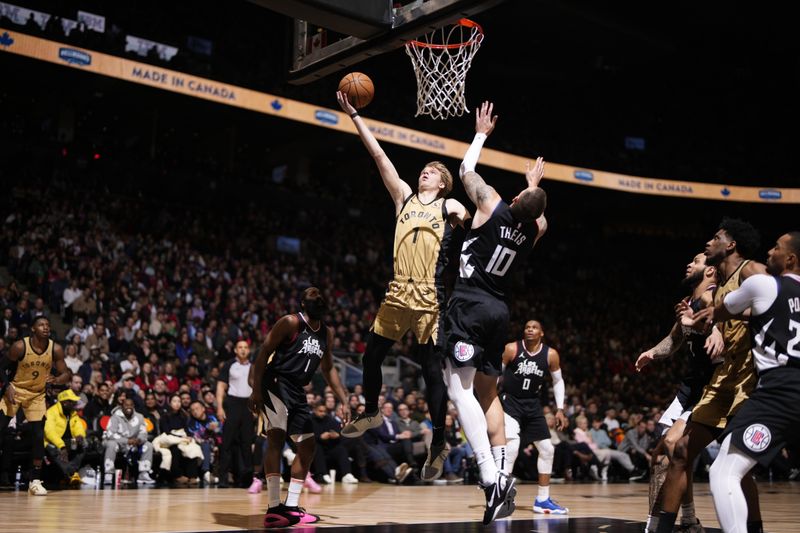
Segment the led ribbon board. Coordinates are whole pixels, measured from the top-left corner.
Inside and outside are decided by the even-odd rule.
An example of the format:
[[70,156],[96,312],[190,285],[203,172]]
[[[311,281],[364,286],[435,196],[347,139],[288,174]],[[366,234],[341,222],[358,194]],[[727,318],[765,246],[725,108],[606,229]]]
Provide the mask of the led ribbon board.
[[[282,118],[357,135],[355,127],[343,112],[178,72],[171,70],[15,32],[0,28],[0,51],[11,53],[190,96],[204,99]],[[800,204],[800,189],[740,186],[649,178],[618,174],[548,162],[546,178],[562,182],[634,193],[697,199],[761,203]],[[375,120],[365,120],[378,140],[460,160],[468,147],[467,143]],[[530,158],[490,149],[483,149],[480,164],[519,174],[524,173],[525,164]]]

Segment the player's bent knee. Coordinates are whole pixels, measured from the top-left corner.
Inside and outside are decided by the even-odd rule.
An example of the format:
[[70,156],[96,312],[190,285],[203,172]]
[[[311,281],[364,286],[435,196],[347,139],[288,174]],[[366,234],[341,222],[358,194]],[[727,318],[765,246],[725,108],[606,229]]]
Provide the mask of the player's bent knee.
[[539,456],[537,460],[537,467],[539,474],[548,475],[552,473],[552,466],[555,453],[555,449],[552,443],[549,439],[538,441],[534,443],[539,453]]

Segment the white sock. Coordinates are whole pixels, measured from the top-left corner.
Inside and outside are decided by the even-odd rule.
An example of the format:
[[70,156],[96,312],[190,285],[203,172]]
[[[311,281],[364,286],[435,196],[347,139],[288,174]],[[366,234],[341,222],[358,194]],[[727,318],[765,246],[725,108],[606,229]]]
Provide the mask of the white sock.
[[489,485],[495,483],[498,470],[490,451],[486,449],[479,450],[475,448],[474,452],[480,471],[482,484]]
[[268,498],[268,508],[272,508],[277,507],[280,503],[280,476],[277,474],[268,474],[266,479]]
[[501,445],[499,446],[492,446],[491,451],[497,470],[507,474],[510,473],[510,468],[508,464],[507,458],[507,454],[506,445]]
[[545,486],[541,485],[539,485],[538,491],[538,495],[536,499],[538,501],[543,502],[549,499],[549,485]]
[[696,519],[695,513],[694,502],[689,502],[691,503],[681,505],[681,517],[682,515],[681,522],[691,522],[693,523]]
[[304,481],[293,478],[291,478],[290,483],[288,488],[288,492],[286,500],[286,507],[294,507],[298,506],[299,502],[299,498],[303,487]]

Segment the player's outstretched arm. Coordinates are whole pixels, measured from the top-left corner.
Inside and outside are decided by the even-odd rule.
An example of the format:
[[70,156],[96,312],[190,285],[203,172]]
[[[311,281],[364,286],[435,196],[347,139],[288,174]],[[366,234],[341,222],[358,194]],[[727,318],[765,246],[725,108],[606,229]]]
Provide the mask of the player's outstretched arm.
[[356,110],[349,101],[347,95],[341,91],[337,91],[336,96],[340,106],[352,119],[362,141],[377,165],[383,181],[390,195],[398,213],[402,207],[403,203],[412,193],[411,187],[400,178],[393,164]]
[[334,337],[333,328],[328,327],[328,338],[327,347],[320,363],[320,367],[324,378],[328,384],[339,398],[341,405],[341,417],[343,426],[349,423],[351,414],[350,411],[347,393],[340,380],[338,372],[333,363],[333,358],[331,348],[334,343]]
[[498,116],[492,116],[493,104],[487,101],[482,104],[476,111],[475,136],[463,159],[460,169],[459,174],[468,196],[475,205],[478,211],[490,216],[499,201],[500,197],[493,187],[489,186],[475,170],[483,144],[488,136],[493,130],[497,121]]
[[568,426],[568,420],[563,412],[565,400],[565,385],[560,367],[560,356],[557,350],[550,348],[548,355],[548,365],[553,383],[553,391],[557,410],[555,415],[556,419],[556,429],[563,432]]
[[684,338],[681,331],[680,324],[675,323],[668,336],[652,348],[642,353],[638,358],[635,365],[637,371],[640,371],[651,362],[656,359],[661,359],[669,357],[679,349],[683,342]]
[[298,318],[294,315],[286,315],[279,319],[273,328],[268,333],[264,343],[259,350],[254,363],[253,368],[249,376],[250,384],[253,390],[250,401],[251,403],[250,407],[253,412],[258,412],[263,404],[262,391],[262,379],[270,357],[281,343],[295,333],[298,327]]

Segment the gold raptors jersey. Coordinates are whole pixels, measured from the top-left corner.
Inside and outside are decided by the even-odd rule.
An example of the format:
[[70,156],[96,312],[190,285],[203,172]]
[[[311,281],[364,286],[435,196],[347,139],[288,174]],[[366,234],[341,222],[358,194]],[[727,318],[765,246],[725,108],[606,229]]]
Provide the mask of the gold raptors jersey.
[[23,340],[25,347],[25,353],[23,358],[17,362],[16,369],[12,383],[17,390],[21,389],[32,392],[43,392],[45,388],[47,378],[50,374],[53,361],[53,348],[54,344],[52,340],[48,340],[48,345],[43,353],[37,353],[32,346],[30,337],[25,337]]
[[445,199],[439,198],[426,205],[421,202],[415,193],[404,204],[397,218],[394,245],[394,272],[396,281],[426,284],[435,284],[443,241],[449,227],[446,210],[444,206]]
[[[733,358],[739,360],[743,363],[747,360],[749,367],[750,353],[750,336],[747,322],[733,319],[723,322],[720,328],[725,344],[725,359]],[[722,302],[727,294],[737,289],[741,286],[741,271],[750,260],[744,260],[736,270],[723,284],[719,286],[714,296],[714,304],[715,306]]]

